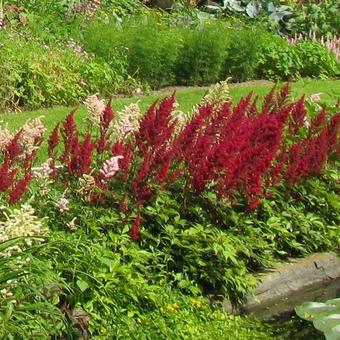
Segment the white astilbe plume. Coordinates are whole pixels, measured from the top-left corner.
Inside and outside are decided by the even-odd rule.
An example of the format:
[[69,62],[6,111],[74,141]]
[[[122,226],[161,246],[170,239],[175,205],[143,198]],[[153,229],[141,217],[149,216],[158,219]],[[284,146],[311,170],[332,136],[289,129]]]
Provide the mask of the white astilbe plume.
[[65,198],[64,193],[63,196],[55,203],[57,204],[55,204],[58,209],[61,213],[65,213],[64,212],[69,210],[68,203],[69,205],[69,200]]
[[321,44],[330,51],[335,54],[337,60],[339,60],[340,58],[340,37],[336,36],[328,37],[325,38],[324,36],[318,37],[315,31],[310,31],[308,35],[297,34],[292,38],[287,39],[288,43],[292,45],[294,45],[300,41],[314,40],[315,41]]
[[123,156],[119,155],[120,156],[115,156],[104,162],[102,169],[100,169],[100,174],[106,179],[112,178],[119,170],[119,167],[118,160],[124,158]]
[[83,175],[80,179],[79,177],[79,188],[77,191],[85,200],[89,202],[91,197],[91,195],[94,191],[96,187],[96,184],[95,179],[92,175],[84,174]]
[[218,108],[226,102],[230,100],[230,96],[228,82],[230,78],[229,78],[224,81],[222,81],[212,86],[205,95],[202,100],[200,104],[200,105],[209,104],[215,104]]
[[97,93],[89,97],[83,102],[90,115],[88,119],[93,125],[98,126],[100,125],[102,112],[103,112],[106,106],[104,100],[99,98],[99,94]]
[[3,125],[1,121],[0,122],[0,152],[4,151],[4,150],[13,137],[13,136],[9,131],[7,128],[7,125]]
[[172,118],[173,119],[171,120],[176,122],[175,127],[175,133],[179,133],[185,125],[187,121],[187,116],[184,112],[179,109],[179,104],[177,100],[176,100],[173,105],[173,109],[171,113]]
[[312,94],[309,99],[312,103],[315,103],[320,101],[321,99],[321,95],[324,94],[320,92],[318,93]]
[[33,170],[33,174],[35,179],[42,180],[49,179],[51,174],[53,173],[53,170],[50,165],[52,160],[51,158],[50,158],[46,160],[40,167],[32,169]]
[[124,137],[125,136],[131,132],[137,131],[139,127],[139,121],[142,115],[138,103],[132,103],[129,105],[124,107],[124,109],[117,113],[119,118],[117,122],[115,122],[114,127],[113,127],[116,134],[120,138]]
[[46,131],[47,130],[44,125],[43,126],[42,120],[45,116],[41,116],[36,118],[25,123],[22,128],[22,132],[20,136],[20,143],[26,153],[29,154],[36,150],[39,146],[35,145],[36,141],[41,139]]
[[13,238],[25,236],[42,236],[47,234],[48,230],[43,221],[34,215],[35,212],[31,205],[25,202],[20,209],[15,209],[9,215],[4,212],[5,217],[5,221],[0,222],[0,243],[4,242]]
[[185,119],[185,121],[188,120],[194,116],[200,106],[203,106],[207,104],[214,104],[214,109],[218,110],[227,102],[231,99],[229,91],[229,87],[228,82],[231,78],[227,78],[226,80],[219,82],[214,85],[210,87],[206,94],[204,96],[199,104],[194,106],[192,110],[188,113],[184,115]]

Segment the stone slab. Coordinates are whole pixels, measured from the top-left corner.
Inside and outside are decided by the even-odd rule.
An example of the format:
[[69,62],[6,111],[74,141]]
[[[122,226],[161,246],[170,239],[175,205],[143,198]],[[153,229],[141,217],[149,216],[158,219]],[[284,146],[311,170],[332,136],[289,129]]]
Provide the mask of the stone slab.
[[228,300],[224,300],[224,309],[228,312],[238,312],[252,314],[265,319],[268,319],[274,316],[293,311],[295,306],[305,301],[323,301],[331,298],[340,296],[340,258],[335,252],[314,254],[301,259],[292,259],[287,263],[280,265],[264,275],[261,282],[253,292],[247,296],[245,304],[235,311]]

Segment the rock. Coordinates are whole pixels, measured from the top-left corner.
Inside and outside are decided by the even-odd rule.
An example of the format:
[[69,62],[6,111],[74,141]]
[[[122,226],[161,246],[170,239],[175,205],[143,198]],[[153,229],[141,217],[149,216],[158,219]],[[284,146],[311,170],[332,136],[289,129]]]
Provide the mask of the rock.
[[152,0],[151,3],[152,6],[155,7],[163,9],[168,9],[172,8],[172,7],[175,3],[175,1],[173,0]]
[[[323,301],[340,295],[340,258],[334,253],[318,253],[302,259],[292,259],[287,263],[281,265],[264,275],[260,283],[253,293],[248,295],[245,304],[240,308],[241,312],[252,314],[265,319],[268,319],[274,316],[293,311],[295,306],[305,301]],[[226,312],[230,312],[231,308],[225,300]]]

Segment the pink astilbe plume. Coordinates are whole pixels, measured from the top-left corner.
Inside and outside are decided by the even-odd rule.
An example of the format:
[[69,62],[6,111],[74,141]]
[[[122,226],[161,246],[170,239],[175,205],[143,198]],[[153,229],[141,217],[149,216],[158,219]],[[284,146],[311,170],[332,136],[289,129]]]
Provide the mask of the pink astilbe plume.
[[121,155],[117,156],[112,157],[104,162],[103,165],[102,169],[99,171],[102,177],[106,180],[111,178],[115,176],[115,175],[119,170],[120,169],[119,164],[119,160],[125,158]]

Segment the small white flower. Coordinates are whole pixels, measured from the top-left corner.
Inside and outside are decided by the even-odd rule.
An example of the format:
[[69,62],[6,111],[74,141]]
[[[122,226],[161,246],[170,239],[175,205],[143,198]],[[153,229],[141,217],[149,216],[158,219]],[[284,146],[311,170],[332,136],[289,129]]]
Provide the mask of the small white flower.
[[322,93],[320,92],[321,93],[316,93],[310,96],[310,101],[313,103],[319,102],[321,99],[321,97]]
[[63,213],[64,212],[69,210],[68,204],[69,204],[68,198],[67,200],[63,195],[56,204],[56,206],[59,210],[59,211]]

